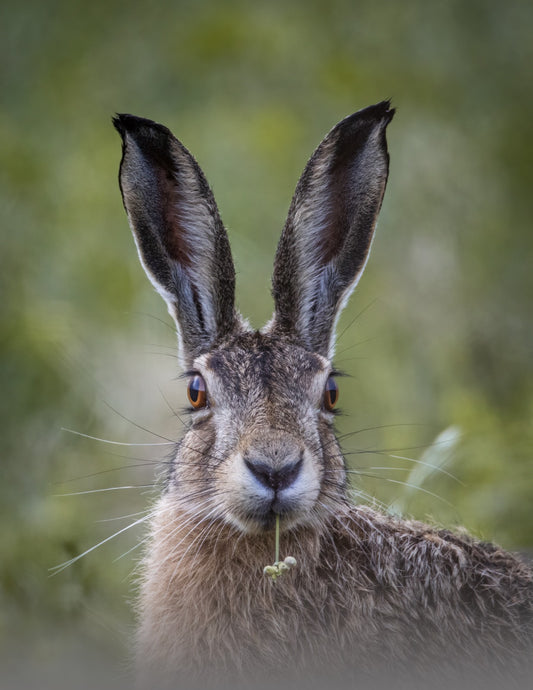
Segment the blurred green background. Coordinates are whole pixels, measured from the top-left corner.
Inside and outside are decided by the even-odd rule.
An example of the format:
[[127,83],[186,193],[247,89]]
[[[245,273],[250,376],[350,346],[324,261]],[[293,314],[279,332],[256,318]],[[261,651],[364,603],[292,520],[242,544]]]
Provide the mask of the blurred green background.
[[[370,263],[340,323],[337,366],[353,376],[342,380],[340,433],[359,432],[344,441],[359,489],[414,516],[457,525],[526,553],[533,550],[533,482],[531,466],[533,400],[531,298],[533,156],[529,139],[533,110],[533,5],[526,0],[407,1],[346,0],[167,2],[4,0],[0,10],[0,134],[2,469],[0,489],[0,686],[82,687],[85,680],[116,678],[126,674],[137,564],[144,527],[131,528],[52,578],[48,571],[135,521],[157,493],[153,486],[169,447],[110,445],[64,432],[62,427],[112,441],[151,444],[181,435],[170,408],[183,405],[170,318],[141,270],[116,184],[121,143],[109,120],[114,112],[130,112],[165,123],[189,147],[208,176],[230,234],[237,269],[239,306],[257,328],[271,315],[269,283],[274,251],[296,182],[313,148],[338,119],[389,96],[399,111],[388,131],[392,170]],[[450,425],[459,428],[459,438],[444,459],[433,441]],[[422,480],[408,473],[415,465],[409,458],[444,464],[446,469]],[[419,491],[400,482],[420,484]]]

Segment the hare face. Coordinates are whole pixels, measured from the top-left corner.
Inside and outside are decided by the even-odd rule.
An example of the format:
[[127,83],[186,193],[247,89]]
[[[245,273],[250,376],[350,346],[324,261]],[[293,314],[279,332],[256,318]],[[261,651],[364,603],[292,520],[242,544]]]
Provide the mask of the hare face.
[[[343,483],[343,466],[332,429],[333,414],[324,406],[324,391],[332,369],[327,359],[270,334],[244,333],[227,344],[195,360],[193,370],[204,378],[206,390],[206,406],[192,413],[192,424],[177,454],[172,482],[177,500],[185,501],[192,485],[191,509],[202,504],[222,519],[248,533],[271,529],[277,513],[284,528],[316,520],[326,509],[336,485]],[[199,496],[196,487],[205,487],[205,492]]]
[[334,332],[338,317],[366,264],[388,174],[388,156],[384,131],[394,114],[387,101],[365,109],[343,120],[327,135],[311,157],[297,186],[275,258],[272,286],[276,312],[262,332],[251,332],[244,324],[234,305],[235,275],[228,238],[211,191],[201,169],[186,148],[163,125],[129,115],[119,115],[114,122],[124,141],[120,174],[121,192],[142,263],[153,285],[164,298],[177,327],[181,362],[202,384],[202,403],[192,413],[192,424],[179,447],[169,482],[170,496],[191,511],[191,519],[224,521],[246,532],[261,532],[270,527],[278,514],[285,528],[324,519],[344,494],[345,478],[344,465],[332,427],[332,414],[323,403],[334,349]]

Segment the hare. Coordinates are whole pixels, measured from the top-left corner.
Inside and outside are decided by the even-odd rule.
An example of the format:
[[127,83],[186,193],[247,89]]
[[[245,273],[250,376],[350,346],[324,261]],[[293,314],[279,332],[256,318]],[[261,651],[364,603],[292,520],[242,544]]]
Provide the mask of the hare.
[[[531,569],[518,558],[491,544],[414,521],[399,519],[355,503],[348,497],[345,464],[333,425],[338,394],[333,363],[336,321],[366,265],[387,180],[389,159],[385,131],[395,112],[387,101],[359,111],[336,124],[313,153],[298,183],[276,253],[272,282],[275,310],[271,321],[259,331],[251,330],[234,306],[235,275],[228,239],[211,190],[195,159],[165,126],[130,115],[118,115],[113,121],[124,142],[119,185],[142,265],[176,323],[180,358],[189,384],[190,426],[174,452],[165,491],[155,507],[140,589],[137,659],[145,678],[171,684],[178,679],[203,683],[265,678],[279,684],[285,678],[360,678],[425,676],[442,677],[483,669],[488,675],[525,672],[533,639],[533,589]],[[273,561],[276,519],[280,527],[282,552],[296,560],[296,566],[275,581],[263,575],[263,567]]]

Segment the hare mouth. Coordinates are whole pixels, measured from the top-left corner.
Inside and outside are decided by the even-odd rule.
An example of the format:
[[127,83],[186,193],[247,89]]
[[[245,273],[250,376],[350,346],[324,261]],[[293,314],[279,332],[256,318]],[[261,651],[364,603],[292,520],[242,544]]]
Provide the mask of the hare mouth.
[[275,495],[269,500],[264,500],[257,502],[252,506],[243,507],[234,514],[235,521],[243,531],[248,532],[259,533],[272,530],[275,525],[277,516],[279,516],[282,527],[292,527],[305,521],[308,511],[305,506],[300,505],[299,501],[293,497],[284,497],[279,495]]

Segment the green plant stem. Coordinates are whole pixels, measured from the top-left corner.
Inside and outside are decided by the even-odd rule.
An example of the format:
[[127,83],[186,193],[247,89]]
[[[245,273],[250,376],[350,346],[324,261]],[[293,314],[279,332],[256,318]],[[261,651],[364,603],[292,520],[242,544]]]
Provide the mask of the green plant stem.
[[275,563],[279,562],[279,533],[280,535],[279,526],[279,514],[276,514],[275,536]]

